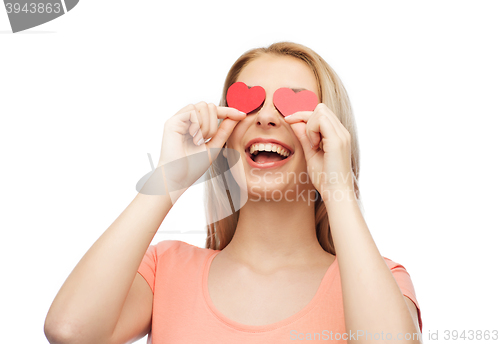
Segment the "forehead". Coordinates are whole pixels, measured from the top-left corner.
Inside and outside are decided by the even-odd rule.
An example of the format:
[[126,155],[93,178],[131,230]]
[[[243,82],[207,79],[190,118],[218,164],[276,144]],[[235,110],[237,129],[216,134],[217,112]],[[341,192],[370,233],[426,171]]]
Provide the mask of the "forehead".
[[267,54],[259,57],[253,60],[246,66],[241,71],[236,81],[240,81],[245,83],[249,86],[261,86],[269,91],[273,91],[281,87],[296,88],[302,88],[313,91],[318,95],[317,82],[313,72],[306,62],[294,57],[288,56],[276,56]]

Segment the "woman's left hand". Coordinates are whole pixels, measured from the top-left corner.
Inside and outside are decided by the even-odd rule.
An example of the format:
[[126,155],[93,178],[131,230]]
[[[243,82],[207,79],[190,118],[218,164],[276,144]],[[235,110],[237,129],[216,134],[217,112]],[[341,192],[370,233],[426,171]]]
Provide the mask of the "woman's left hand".
[[351,190],[353,187],[353,180],[351,164],[351,136],[347,129],[343,126],[333,111],[328,108],[324,103],[319,103],[313,111],[299,111],[289,116],[285,117],[285,121],[290,124],[292,129],[300,142],[306,158],[308,173],[314,186],[324,199],[325,192],[339,190]]

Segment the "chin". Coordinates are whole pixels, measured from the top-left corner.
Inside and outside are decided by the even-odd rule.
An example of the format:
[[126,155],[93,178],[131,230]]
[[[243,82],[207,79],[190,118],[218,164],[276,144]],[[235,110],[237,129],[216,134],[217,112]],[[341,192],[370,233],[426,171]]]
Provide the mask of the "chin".
[[[267,183],[262,182],[258,183],[249,181],[247,182],[248,200],[251,201],[283,202],[287,199],[294,199],[296,192],[299,185],[295,185],[286,183],[276,183],[271,181]],[[268,177],[269,180],[273,177]]]

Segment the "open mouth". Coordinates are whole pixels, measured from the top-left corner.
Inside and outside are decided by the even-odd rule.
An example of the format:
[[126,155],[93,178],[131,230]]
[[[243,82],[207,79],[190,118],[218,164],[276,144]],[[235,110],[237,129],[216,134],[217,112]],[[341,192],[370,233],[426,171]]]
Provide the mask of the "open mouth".
[[251,160],[258,165],[263,164],[269,165],[286,160],[294,153],[289,150],[281,145],[272,143],[256,143],[249,146],[245,151]]
[[256,152],[258,153],[251,154],[251,158],[254,162],[259,163],[264,163],[280,161],[285,159],[285,157],[276,153],[272,152]]

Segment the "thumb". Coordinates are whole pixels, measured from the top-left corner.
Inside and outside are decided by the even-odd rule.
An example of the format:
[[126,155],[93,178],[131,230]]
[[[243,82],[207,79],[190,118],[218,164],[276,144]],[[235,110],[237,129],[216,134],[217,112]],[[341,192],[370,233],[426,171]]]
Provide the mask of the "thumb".
[[290,125],[301,145],[304,152],[305,156],[307,156],[314,150],[312,150],[310,141],[306,133],[306,123],[302,122],[298,122]]
[[230,119],[231,118],[225,118],[219,126],[217,131],[210,141],[205,144],[210,148],[220,148],[224,145],[231,134],[233,130],[239,121]]

